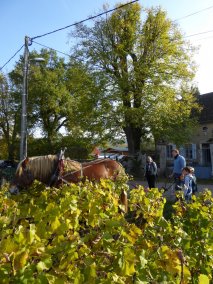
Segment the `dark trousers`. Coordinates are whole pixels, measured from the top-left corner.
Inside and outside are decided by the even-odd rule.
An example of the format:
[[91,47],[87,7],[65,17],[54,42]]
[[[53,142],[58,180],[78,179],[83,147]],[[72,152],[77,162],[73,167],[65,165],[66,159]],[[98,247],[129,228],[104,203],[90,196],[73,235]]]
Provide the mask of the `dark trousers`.
[[147,175],[146,177],[148,184],[149,188],[155,188],[156,186],[155,182],[156,184],[156,176],[154,175]]

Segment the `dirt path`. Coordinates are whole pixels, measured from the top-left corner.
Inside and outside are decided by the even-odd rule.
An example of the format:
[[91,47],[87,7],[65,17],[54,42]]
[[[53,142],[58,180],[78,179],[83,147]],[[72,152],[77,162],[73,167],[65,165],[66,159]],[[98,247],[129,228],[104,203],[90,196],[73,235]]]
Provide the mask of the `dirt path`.
[[[175,194],[174,186],[173,186],[172,182],[166,182],[168,183],[158,181],[160,182],[158,182],[156,183],[156,187],[159,188],[165,188],[169,190],[165,191],[163,195],[169,200],[174,200],[176,199]],[[137,186],[137,185],[141,185],[145,187],[147,187],[147,182],[144,180],[133,180],[129,182],[130,189],[131,188],[133,188]],[[213,184],[199,184],[198,182],[198,190],[196,194],[200,194],[198,193],[201,192],[205,189],[207,189],[211,190],[213,197]]]

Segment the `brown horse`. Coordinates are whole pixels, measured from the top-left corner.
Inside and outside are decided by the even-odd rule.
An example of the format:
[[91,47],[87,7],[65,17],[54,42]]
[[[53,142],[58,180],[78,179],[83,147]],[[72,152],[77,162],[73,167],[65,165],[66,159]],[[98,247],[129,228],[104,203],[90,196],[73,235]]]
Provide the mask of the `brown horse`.
[[[34,180],[38,180],[48,186],[52,186],[59,187],[64,183],[68,184],[72,183],[76,183],[80,181],[84,181],[87,179],[91,181],[100,181],[101,178],[116,180],[125,175],[125,171],[121,164],[116,161],[109,159],[96,160],[92,162],[86,163],[80,163],[69,158],[65,159],[60,159],[58,155],[48,155],[44,156],[39,156],[35,157],[27,158],[21,161],[18,166],[16,171],[15,176],[10,186],[10,193],[18,193],[19,188],[28,188],[32,184]],[[124,191],[121,196],[121,203],[127,207],[127,199]]]
[[38,156],[34,157],[26,158],[19,163],[16,171],[15,176],[11,183],[12,189],[10,190],[14,190],[18,188],[28,188],[32,184],[34,180],[38,180],[48,186],[52,186],[54,183],[53,179],[59,175],[61,170],[61,161],[63,161],[63,166],[66,170],[75,171],[81,168],[80,163],[67,159],[61,160],[58,155],[48,155],[44,156]]
[[[58,187],[63,184],[77,183],[81,181],[84,182],[85,180],[94,181],[99,181],[102,179],[111,179],[114,181],[121,179],[121,178],[127,176],[123,167],[119,162],[109,159],[103,159],[101,160],[96,160],[91,162],[83,163],[82,162],[81,167],[79,170],[71,171],[64,172],[64,173],[60,175],[56,183],[56,187]],[[127,194],[125,190],[122,190],[120,197],[120,201],[123,206],[124,204],[124,212],[127,213],[128,209],[128,203]]]
[[124,176],[125,176],[125,171],[123,167],[119,162],[109,159],[103,159],[99,160],[95,160],[91,162],[82,163],[79,169],[78,169],[74,171],[68,171],[64,172],[60,177],[59,175],[58,183],[56,184],[67,183],[77,183],[80,181],[85,181],[86,179],[90,181],[100,181],[100,179],[111,179],[115,181],[119,179]]

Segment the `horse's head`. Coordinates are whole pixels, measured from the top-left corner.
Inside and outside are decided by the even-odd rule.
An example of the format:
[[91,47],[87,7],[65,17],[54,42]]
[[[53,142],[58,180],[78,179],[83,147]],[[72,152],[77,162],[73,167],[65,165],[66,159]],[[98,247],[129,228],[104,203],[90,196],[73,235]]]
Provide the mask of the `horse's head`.
[[27,187],[31,185],[34,179],[33,175],[30,169],[30,162],[29,158],[26,158],[20,162],[18,166],[14,177],[10,184],[10,189],[9,189],[11,193],[17,193],[19,188],[23,188]]
[[27,158],[21,161],[18,166],[13,180],[11,183],[10,191],[17,191],[17,188],[27,188],[32,184],[35,179],[47,185],[49,185],[51,178],[55,173],[57,169],[59,161],[59,159],[57,155],[46,155],[44,156],[38,156]]

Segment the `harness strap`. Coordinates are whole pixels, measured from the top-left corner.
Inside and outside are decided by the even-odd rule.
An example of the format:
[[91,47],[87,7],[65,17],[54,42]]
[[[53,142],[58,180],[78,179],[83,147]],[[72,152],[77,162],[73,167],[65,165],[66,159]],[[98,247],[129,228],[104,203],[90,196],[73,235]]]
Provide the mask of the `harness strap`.
[[[80,172],[80,176],[83,177],[84,172],[83,174],[84,169],[88,168],[92,166],[103,162],[103,161],[110,160],[108,159],[101,159],[98,161],[92,162],[85,166],[83,166],[83,163],[80,163],[80,169],[78,170],[73,171],[65,173],[64,175],[59,174],[58,179],[64,180],[65,177],[70,175],[74,175],[76,173]],[[115,179],[118,174],[117,172],[115,176],[114,174],[114,177]],[[121,167],[122,167],[121,163],[120,163],[116,161]]]
[[81,177],[83,177],[83,167],[81,162]]
[[65,147],[64,151],[61,150],[58,160],[58,164],[55,171],[51,177],[50,176],[49,186],[51,186],[55,184],[57,180],[59,180],[63,174],[64,172],[64,166],[65,168],[64,161],[64,153],[66,149]]
[[81,176],[83,176],[83,170],[86,168],[90,167],[92,165],[89,165],[85,167],[84,168],[82,164],[79,165],[81,165],[79,170],[68,172],[64,175],[62,176],[64,177],[69,176],[67,175],[74,174],[80,172]]
[[58,179],[65,183],[69,185],[70,184],[72,183],[70,182],[69,182],[60,176],[59,175]]

